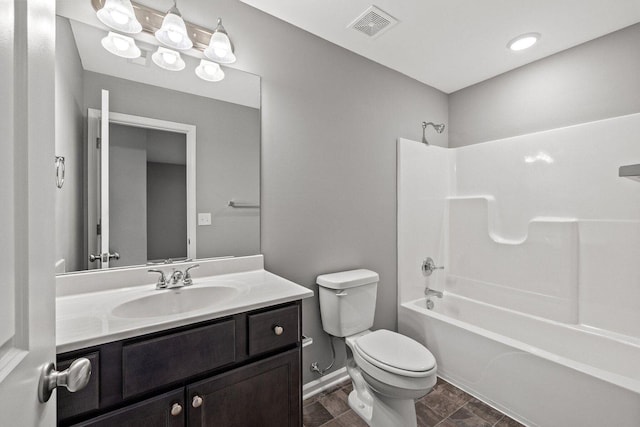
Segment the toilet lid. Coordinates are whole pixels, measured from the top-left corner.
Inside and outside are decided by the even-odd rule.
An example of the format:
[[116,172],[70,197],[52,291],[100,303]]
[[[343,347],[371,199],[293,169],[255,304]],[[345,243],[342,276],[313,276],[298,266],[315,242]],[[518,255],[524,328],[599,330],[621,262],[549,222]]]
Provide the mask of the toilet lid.
[[434,368],[436,364],[435,358],[426,347],[412,339],[403,335],[390,331],[382,329],[369,333],[356,340],[356,346],[361,356],[371,363],[380,368],[385,370],[389,367],[405,371],[416,372],[423,372],[428,371]]

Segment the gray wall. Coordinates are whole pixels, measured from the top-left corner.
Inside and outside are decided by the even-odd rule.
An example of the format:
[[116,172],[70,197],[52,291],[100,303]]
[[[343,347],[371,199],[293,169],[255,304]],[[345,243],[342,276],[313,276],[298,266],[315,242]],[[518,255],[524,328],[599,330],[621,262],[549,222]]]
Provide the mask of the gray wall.
[[187,248],[185,236],[187,236],[186,183],[186,165],[151,162],[149,160],[146,165],[147,175],[147,187],[146,191],[147,203],[147,259],[152,260],[161,260],[169,258],[185,258],[187,254]]
[[196,157],[196,204],[198,212],[212,212],[212,226],[197,226],[197,256],[201,258],[228,255],[247,255],[260,253],[259,215],[257,211],[249,214],[227,207],[227,202],[234,198],[257,202],[259,195],[260,151],[260,111],[252,108],[183,93],[90,72],[84,72],[84,94],[86,107],[99,109],[101,89],[110,90],[110,111],[195,125],[197,129]]
[[[397,318],[396,217],[396,138],[420,139],[422,120],[447,122],[447,95],[236,1],[220,0],[216,6],[235,45],[239,68],[262,76],[262,192],[261,242],[267,269],[315,291],[317,296],[305,301],[303,307],[303,331],[314,338],[313,345],[304,349],[302,369],[305,383],[317,378],[309,369],[309,364],[316,360],[325,367],[332,358],[327,336],[322,330],[318,306],[316,275],[354,268],[368,268],[380,273],[375,328],[396,329]],[[344,366],[344,346],[339,343],[337,369]],[[432,139],[435,144],[447,146],[446,133]]]
[[450,146],[455,147],[617,116],[640,112],[640,23],[610,34],[453,93],[449,98]]
[[86,243],[84,236],[85,217],[83,208],[84,144],[83,128],[84,124],[82,82],[82,66],[68,21],[64,19],[56,18],[55,102],[55,155],[64,156],[66,168],[65,181],[62,189],[55,188],[55,221],[56,247],[55,260],[65,259],[67,272],[85,268],[84,250]]
[[147,141],[147,129],[113,124],[109,124],[110,145],[109,150],[109,164],[110,250],[120,253],[120,259],[110,261],[110,266],[114,267],[145,264],[148,260],[147,253],[147,199],[146,195],[147,187],[147,157],[146,153]]

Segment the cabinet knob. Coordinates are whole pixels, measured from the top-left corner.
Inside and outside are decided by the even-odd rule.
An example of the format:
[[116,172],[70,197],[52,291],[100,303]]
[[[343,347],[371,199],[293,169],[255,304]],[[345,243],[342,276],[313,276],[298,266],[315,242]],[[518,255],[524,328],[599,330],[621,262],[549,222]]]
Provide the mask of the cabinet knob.
[[284,332],[284,328],[280,326],[276,325],[273,329],[274,333],[279,336]]
[[203,402],[203,400],[201,396],[195,395],[192,400],[192,407],[197,408],[201,406]]
[[181,405],[178,403],[174,403],[171,408],[171,415],[173,416],[177,416],[181,414],[183,409]]

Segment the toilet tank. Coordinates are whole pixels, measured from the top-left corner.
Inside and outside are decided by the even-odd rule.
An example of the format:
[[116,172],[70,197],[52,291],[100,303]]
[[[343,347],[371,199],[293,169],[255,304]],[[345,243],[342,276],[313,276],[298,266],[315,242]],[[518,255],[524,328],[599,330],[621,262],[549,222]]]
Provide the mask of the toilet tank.
[[319,287],[319,294],[321,314],[323,329],[331,335],[339,337],[349,336],[366,330],[372,327],[374,319],[377,292],[378,274],[372,271],[364,269],[359,269],[317,276],[317,283]]

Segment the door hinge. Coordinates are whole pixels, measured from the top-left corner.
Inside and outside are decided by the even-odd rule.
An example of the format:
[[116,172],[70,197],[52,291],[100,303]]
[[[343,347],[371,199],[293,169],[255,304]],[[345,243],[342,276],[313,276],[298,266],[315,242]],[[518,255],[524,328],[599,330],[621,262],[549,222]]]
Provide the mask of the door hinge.
[[99,222],[96,227],[96,229],[97,235],[101,235],[101,225]]
[[101,139],[102,138],[98,137],[96,139],[96,148],[99,149],[101,148]]

